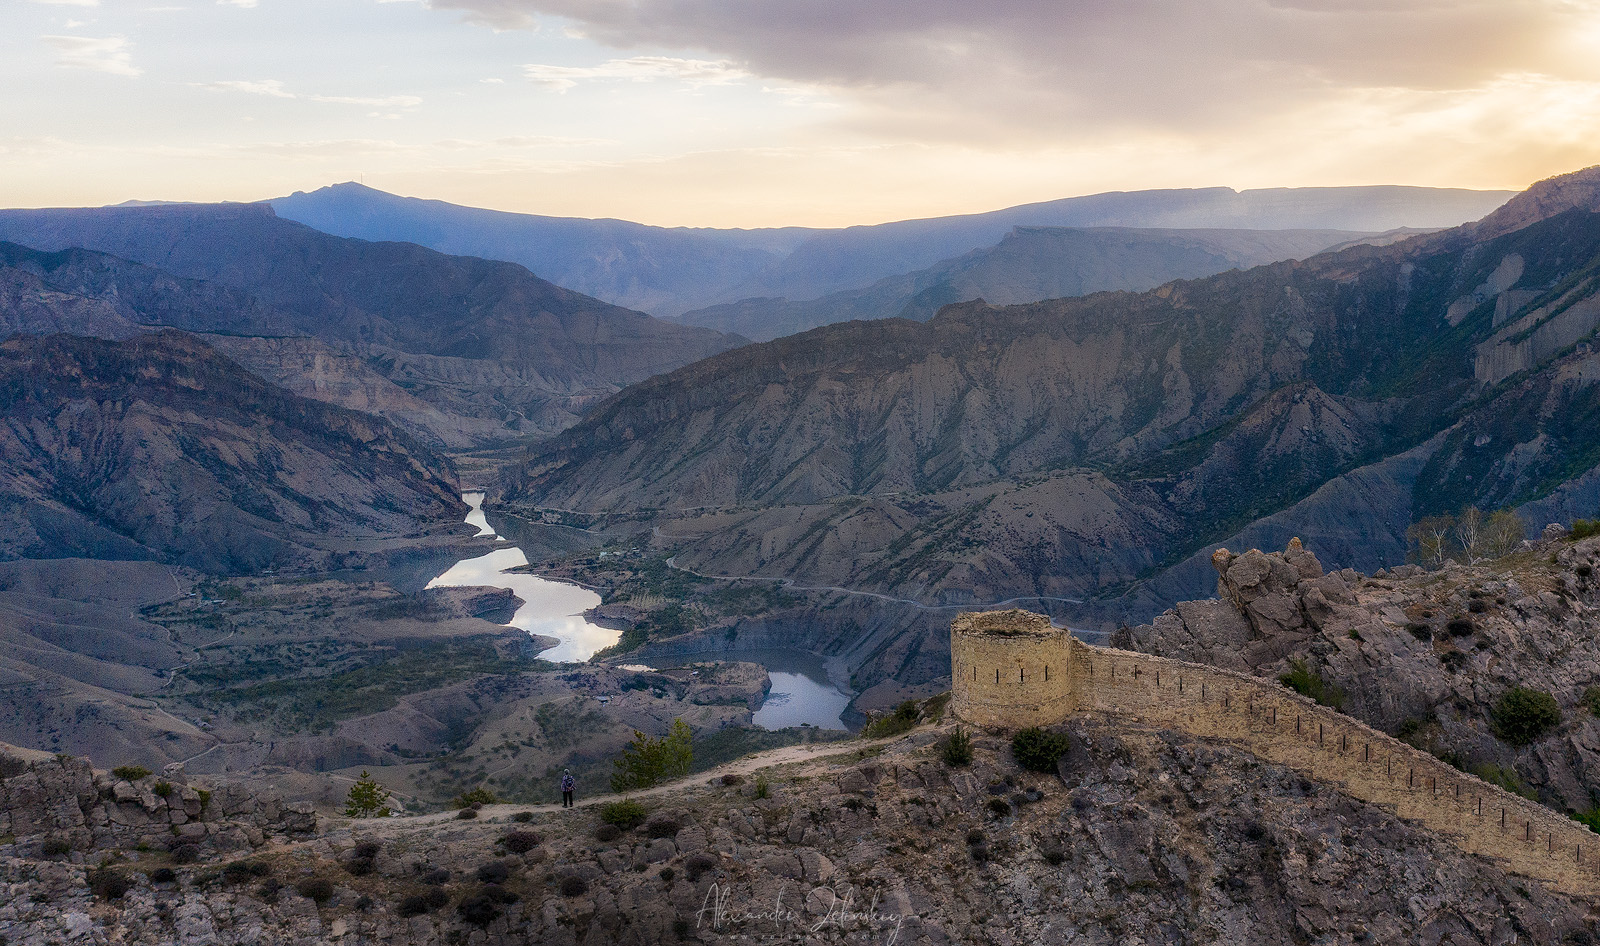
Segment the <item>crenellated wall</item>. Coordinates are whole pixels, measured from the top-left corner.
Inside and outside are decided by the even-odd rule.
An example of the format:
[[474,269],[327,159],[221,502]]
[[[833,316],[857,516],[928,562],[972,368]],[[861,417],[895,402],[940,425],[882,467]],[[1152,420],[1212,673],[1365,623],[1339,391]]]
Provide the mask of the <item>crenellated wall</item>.
[[[955,682],[952,707],[957,716],[978,725],[1012,728],[1059,723],[1078,713],[1103,715],[1124,723],[1171,729],[1204,737],[1230,740],[1266,760],[1283,765],[1369,803],[1381,805],[1448,838],[1468,852],[1497,859],[1505,869],[1544,881],[1557,890],[1580,895],[1600,895],[1600,835],[1548,808],[1487,783],[1375,729],[1269,681],[1240,673],[1143,654],[1087,645],[1058,630],[1067,659],[1066,691],[1008,716],[1008,702],[989,698],[990,684],[977,691]],[[952,650],[1003,667],[1006,639],[989,631],[983,649],[963,647],[960,633],[953,637]],[[1042,638],[1032,635],[1019,638],[1025,660],[1034,658]],[[1020,684],[1010,691],[1012,697],[1023,697]],[[953,662],[953,672],[973,667]]]

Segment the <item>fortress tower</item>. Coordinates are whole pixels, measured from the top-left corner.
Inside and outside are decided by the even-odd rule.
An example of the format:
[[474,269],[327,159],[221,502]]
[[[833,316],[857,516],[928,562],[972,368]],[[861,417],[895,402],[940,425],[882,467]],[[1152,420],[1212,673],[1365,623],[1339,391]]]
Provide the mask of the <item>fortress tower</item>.
[[978,726],[1024,727],[1053,725],[1064,721],[1076,709],[1073,691],[1072,636],[1069,630],[1054,628],[1047,617],[1022,610],[1012,610],[961,614],[953,621],[951,637],[953,710],[958,717]]

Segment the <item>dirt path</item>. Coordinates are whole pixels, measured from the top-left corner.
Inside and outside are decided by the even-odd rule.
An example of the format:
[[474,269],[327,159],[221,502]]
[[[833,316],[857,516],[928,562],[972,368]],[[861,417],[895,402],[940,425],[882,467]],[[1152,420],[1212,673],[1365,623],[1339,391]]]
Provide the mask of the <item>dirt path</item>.
[[[586,808],[626,798],[648,798],[672,794],[703,785],[726,774],[750,775],[761,769],[788,764],[816,761],[835,756],[851,756],[865,748],[878,745],[881,741],[850,740],[844,742],[822,743],[784,747],[756,753],[670,783],[623,794],[610,793],[577,798],[575,807]],[[455,811],[372,822],[372,827],[401,830],[449,821],[456,818]],[[516,812],[548,813],[562,811],[560,803],[534,805],[516,804],[485,805],[481,810],[480,817],[506,816]],[[552,794],[559,790],[552,784]]]

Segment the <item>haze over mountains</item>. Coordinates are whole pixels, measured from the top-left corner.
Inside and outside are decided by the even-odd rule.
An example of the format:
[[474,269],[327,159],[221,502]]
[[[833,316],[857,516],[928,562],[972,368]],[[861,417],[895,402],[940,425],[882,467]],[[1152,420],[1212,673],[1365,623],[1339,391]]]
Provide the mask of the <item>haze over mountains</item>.
[[1515,192],[1406,187],[1285,188],[1236,191],[1226,188],[1116,192],[1023,205],[985,213],[828,230],[794,228],[731,230],[653,227],[621,221],[546,217],[490,211],[388,194],[348,182],[269,201],[280,215],[334,234],[373,240],[405,240],[449,252],[517,262],[554,283],[618,304],[669,318],[708,306],[755,298],[807,300],[844,290],[864,288],[883,278],[911,273],[999,242],[1016,227],[1079,227],[1282,229],[1331,229],[1375,233],[1402,227],[1440,228],[1476,219],[1505,201]]
[[1205,557],[1216,543],[1275,546],[1297,533],[1337,564],[1372,568],[1404,560],[1404,529],[1415,517],[1478,505],[1522,507],[1532,526],[1594,503],[1597,447],[1583,419],[1593,412],[1595,359],[1584,342],[1600,323],[1600,210],[1593,169],[1539,184],[1481,223],[1380,248],[1368,246],[1170,285],[1143,294],[1111,293],[1004,308],[975,303],[948,308],[926,325],[900,320],[840,324],[728,353],[627,389],[542,446],[506,491],[512,501],[606,515],[649,512],[681,564],[707,574],[779,576],[947,603],[1036,595],[1108,599],[1083,610],[1141,615],[1208,590]]
[[[32,297],[33,315],[6,318],[13,331],[50,326],[40,306],[65,304],[59,293],[75,296],[81,325],[96,311],[106,332],[124,336],[133,325],[160,325],[232,335],[277,337],[281,341],[230,344],[230,352],[264,376],[351,406],[380,409],[442,447],[494,444],[562,429],[588,404],[626,384],[734,346],[743,340],[704,329],[674,325],[558,287],[513,264],[439,254],[415,245],[338,238],[278,217],[265,205],[170,205],[89,210],[0,211],[0,238],[59,255],[41,256],[10,250],[9,292]],[[117,259],[67,251],[88,249]]]

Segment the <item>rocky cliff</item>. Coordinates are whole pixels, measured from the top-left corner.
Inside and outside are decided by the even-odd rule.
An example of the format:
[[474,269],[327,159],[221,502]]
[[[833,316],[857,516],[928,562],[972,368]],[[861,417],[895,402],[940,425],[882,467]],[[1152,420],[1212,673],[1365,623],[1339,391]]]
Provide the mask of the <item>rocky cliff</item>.
[[358,541],[413,534],[455,522],[464,512],[450,463],[378,418],[300,398],[261,380],[191,337],[167,331],[115,342],[72,336],[18,337],[0,346],[0,557],[150,559],[186,564],[205,571],[230,572],[312,564],[326,567]]

